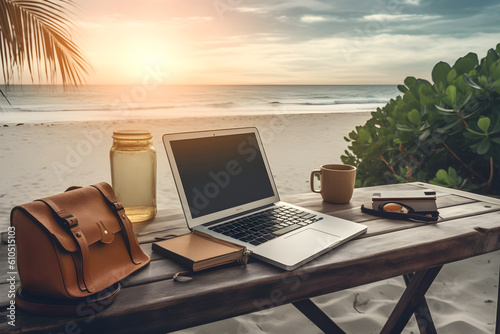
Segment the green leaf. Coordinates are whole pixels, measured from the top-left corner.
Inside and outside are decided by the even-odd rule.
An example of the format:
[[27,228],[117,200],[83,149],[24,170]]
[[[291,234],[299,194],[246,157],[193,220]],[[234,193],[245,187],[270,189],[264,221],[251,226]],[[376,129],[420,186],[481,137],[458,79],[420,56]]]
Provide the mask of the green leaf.
[[479,63],[477,54],[471,52],[466,55],[466,56],[459,58],[453,66],[453,67],[458,73],[459,74],[468,73],[476,67]]
[[495,137],[497,138],[491,138],[490,140],[493,142],[497,144],[500,144],[500,137]]
[[405,78],[404,82],[406,86],[410,89],[414,86],[416,82],[416,78],[411,76],[409,76]]
[[496,93],[500,94],[500,79],[499,79],[495,81],[494,81],[491,86],[495,91]]
[[453,69],[448,73],[447,78],[447,80],[450,84],[456,77],[457,79],[457,71],[454,69]]
[[411,122],[416,125],[417,125],[420,123],[421,117],[419,111],[415,109],[414,109],[410,111],[407,116],[410,121]]
[[418,101],[415,96],[411,91],[408,91],[404,94],[403,99],[404,101],[409,104],[414,102],[417,103],[418,103]]
[[446,96],[449,98],[451,105],[455,105],[456,104],[456,100],[457,96],[456,87],[453,85],[451,85],[446,88]]
[[361,142],[371,142],[372,140],[372,136],[371,138],[370,132],[362,128],[361,128],[358,133],[359,133],[359,138],[357,139]]
[[445,83],[447,79],[447,76],[451,69],[450,65],[448,63],[444,62],[438,62],[434,67],[432,71],[432,79],[435,85],[439,83]]
[[398,85],[397,87],[400,92],[405,93],[406,93],[407,90],[408,92],[408,88],[406,86],[402,85]]
[[478,127],[485,133],[487,134],[490,126],[491,121],[490,120],[488,117],[481,116],[477,122]]
[[448,170],[448,176],[449,180],[451,179],[455,179],[457,178],[457,174],[456,170],[452,167],[449,167]]
[[468,94],[472,91],[464,79],[464,75],[460,75],[462,76],[458,76],[454,82],[455,86],[459,89],[457,90],[464,93],[470,92]]
[[477,147],[477,153],[481,155],[485,154],[489,149],[491,144],[489,139],[485,137],[479,144]]
[[421,105],[426,106],[430,105],[435,103],[434,99],[435,93],[432,86],[428,85],[421,85],[418,92],[419,93],[420,101]]
[[439,169],[437,173],[436,172],[436,177],[437,179],[446,183],[450,183],[448,181],[448,179],[449,181],[447,172],[443,169]]
[[[499,56],[495,50],[491,49],[489,49],[486,57],[484,60],[485,63],[483,64],[486,66],[486,70],[489,70],[492,64],[499,59]],[[483,74],[485,74],[484,72]]]
[[499,59],[491,65],[489,69],[491,78],[495,81],[498,80],[500,80],[500,59]]

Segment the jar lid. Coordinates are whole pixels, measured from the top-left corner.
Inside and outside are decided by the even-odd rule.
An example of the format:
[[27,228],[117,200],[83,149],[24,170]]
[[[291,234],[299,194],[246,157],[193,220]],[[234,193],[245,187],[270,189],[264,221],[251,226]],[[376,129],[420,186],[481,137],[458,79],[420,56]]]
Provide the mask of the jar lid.
[[152,135],[150,131],[142,130],[116,130],[115,132],[114,130],[112,137],[113,139],[124,140],[147,140],[152,139]]

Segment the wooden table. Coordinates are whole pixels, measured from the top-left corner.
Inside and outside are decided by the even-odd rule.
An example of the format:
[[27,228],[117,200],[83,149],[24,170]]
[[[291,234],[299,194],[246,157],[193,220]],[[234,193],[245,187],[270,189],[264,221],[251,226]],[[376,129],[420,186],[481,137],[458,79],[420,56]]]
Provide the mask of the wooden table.
[[[343,333],[341,329],[312,302],[310,298],[401,275],[405,277],[408,286],[381,333],[397,333],[403,329],[414,312],[423,334],[436,332],[423,296],[443,265],[500,249],[500,200],[488,197],[422,183],[411,183],[356,189],[350,204],[336,205],[322,202],[318,194],[308,193],[283,198],[288,202],[367,225],[368,230],[366,234],[339,247],[294,271],[288,272],[255,260],[245,267],[230,265],[194,274],[192,280],[184,283],[173,281],[171,275],[183,269],[178,265],[151,252],[151,243],[155,237],[173,233],[178,234],[187,232],[183,217],[162,212],[151,223],[134,225],[142,247],[152,258],[151,264],[122,282],[123,288],[114,304],[102,312],[85,318],[47,317],[27,314],[16,308],[15,328],[6,322],[9,289],[6,245],[1,246],[0,301],[1,309],[0,332],[31,332],[40,331],[56,333],[99,333],[162,333],[177,330],[291,303],[327,333]],[[427,224],[381,219],[362,213],[359,205],[370,203],[370,194],[376,190],[414,190],[430,187],[438,192],[438,206],[442,220],[436,224]]]

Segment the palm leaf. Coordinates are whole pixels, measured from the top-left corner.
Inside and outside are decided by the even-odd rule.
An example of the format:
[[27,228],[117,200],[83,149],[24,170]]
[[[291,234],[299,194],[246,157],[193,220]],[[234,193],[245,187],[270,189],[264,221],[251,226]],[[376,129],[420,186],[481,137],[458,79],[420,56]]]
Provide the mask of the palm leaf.
[[78,85],[84,83],[84,74],[88,74],[91,67],[76,44],[71,40],[71,29],[75,25],[67,18],[70,13],[67,7],[74,6],[72,0],[0,0],[0,51],[0,62],[5,83],[9,84],[16,75],[21,77],[23,70],[27,68],[33,82],[37,76],[39,81],[45,80],[55,84],[58,72],[64,86]]

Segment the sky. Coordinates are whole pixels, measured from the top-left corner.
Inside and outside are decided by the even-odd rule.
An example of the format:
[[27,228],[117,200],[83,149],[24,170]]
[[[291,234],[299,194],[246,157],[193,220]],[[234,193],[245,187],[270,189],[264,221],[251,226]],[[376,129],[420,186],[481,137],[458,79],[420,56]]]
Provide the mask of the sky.
[[351,1],[329,0],[176,0],[75,0],[77,5],[75,22],[78,28],[74,33],[74,39],[92,64],[93,70],[87,78],[88,84],[137,84],[143,82],[152,69],[164,74],[162,83],[167,84],[400,84],[407,75],[429,79],[432,68],[438,61],[445,61],[453,65],[456,59],[472,51],[481,58],[500,41],[500,2],[487,0],[387,0],[355,0]]

